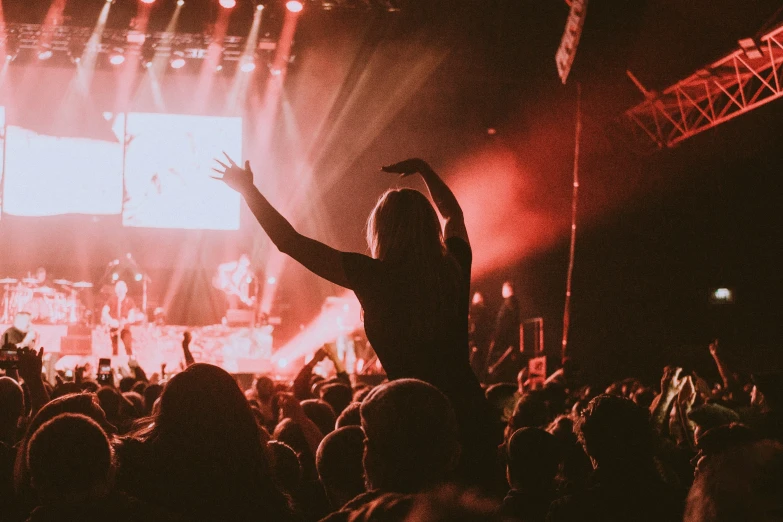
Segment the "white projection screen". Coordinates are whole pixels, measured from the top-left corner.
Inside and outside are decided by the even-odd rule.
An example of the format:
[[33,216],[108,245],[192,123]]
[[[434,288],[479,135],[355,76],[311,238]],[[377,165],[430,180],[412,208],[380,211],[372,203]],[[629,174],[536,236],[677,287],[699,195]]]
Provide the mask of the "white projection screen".
[[211,178],[215,158],[223,158],[222,151],[226,152],[237,162],[241,162],[242,119],[238,117],[223,117],[143,113],[129,113],[127,117],[127,144],[125,154],[125,199],[122,211],[122,221],[125,226],[157,228],[233,230],[239,229],[240,196],[221,182]]
[[44,134],[20,126],[10,125],[6,128],[6,146],[3,213],[20,216],[48,216],[64,214],[81,214],[100,215],[119,214],[122,204],[122,149],[124,116],[107,114],[106,118],[111,130],[104,139],[81,137],[61,137]]

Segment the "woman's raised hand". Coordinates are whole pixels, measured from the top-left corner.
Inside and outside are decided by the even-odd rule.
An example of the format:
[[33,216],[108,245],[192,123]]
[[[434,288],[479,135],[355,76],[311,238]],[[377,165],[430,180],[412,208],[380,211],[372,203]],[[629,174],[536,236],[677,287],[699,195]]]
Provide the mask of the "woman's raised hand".
[[238,165],[224,152],[228,164],[216,158],[215,160],[222,168],[211,169],[221,176],[212,176],[212,178],[224,181],[228,186],[237,191],[241,192],[253,186],[253,173],[250,167],[249,161],[246,161],[244,168]]
[[427,162],[418,158],[412,158],[390,165],[381,167],[382,171],[390,173],[397,173],[404,177],[418,173],[423,173],[431,170],[431,168]]

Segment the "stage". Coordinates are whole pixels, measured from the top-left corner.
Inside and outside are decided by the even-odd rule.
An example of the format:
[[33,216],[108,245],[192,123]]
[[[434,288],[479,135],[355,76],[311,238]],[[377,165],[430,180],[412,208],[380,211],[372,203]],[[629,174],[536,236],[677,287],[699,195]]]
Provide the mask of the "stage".
[[[133,352],[139,364],[149,376],[161,370],[161,366],[165,363],[167,372],[179,372],[184,360],[181,344],[184,331],[189,330],[192,334],[191,350],[196,361],[217,365],[232,373],[266,373],[272,370],[271,358],[272,352],[272,326],[265,326],[254,328],[217,325],[198,327],[148,324],[130,327],[133,338]],[[112,358],[114,367],[127,364],[128,358],[121,343],[118,356],[112,356],[112,349],[108,330],[101,326],[85,330],[89,335],[82,342],[74,344],[67,342],[69,325],[37,325],[33,327],[40,335],[39,345],[45,348],[47,367],[56,370],[62,370],[89,363],[96,368],[98,358]],[[11,325],[0,325],[3,332]]]

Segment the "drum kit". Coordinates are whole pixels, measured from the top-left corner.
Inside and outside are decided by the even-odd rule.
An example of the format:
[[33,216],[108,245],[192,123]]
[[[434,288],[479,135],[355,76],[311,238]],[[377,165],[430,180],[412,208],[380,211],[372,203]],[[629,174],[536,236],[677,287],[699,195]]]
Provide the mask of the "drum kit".
[[30,314],[33,321],[39,324],[74,324],[82,322],[85,317],[86,307],[82,304],[81,293],[86,290],[92,288],[92,283],[84,281],[74,282],[63,279],[57,279],[52,282],[60,289],[43,284],[36,278],[27,277],[20,280],[13,278],[0,278],[0,284],[4,289],[1,321],[6,324],[12,322],[15,315],[20,312],[25,312]]

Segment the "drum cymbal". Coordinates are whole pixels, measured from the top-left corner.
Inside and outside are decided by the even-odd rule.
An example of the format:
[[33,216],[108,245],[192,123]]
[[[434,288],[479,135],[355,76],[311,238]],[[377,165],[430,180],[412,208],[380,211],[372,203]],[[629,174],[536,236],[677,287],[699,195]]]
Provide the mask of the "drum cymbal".
[[54,295],[56,292],[54,288],[53,288],[45,286],[34,289],[33,290],[34,295],[35,294],[48,295]]
[[56,284],[63,286],[69,286],[73,283],[69,281],[64,279],[57,279],[53,281]]
[[0,284],[14,284],[18,282],[18,280],[14,278],[2,278],[4,279],[0,279]]
[[39,282],[40,281],[36,278],[23,278],[22,281],[24,284],[33,285],[37,285]]
[[93,284],[89,282],[83,281],[79,281],[81,282],[76,282],[71,285],[75,288],[92,288]]

